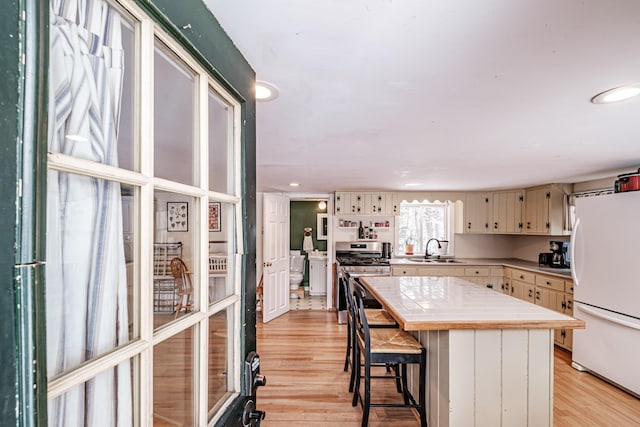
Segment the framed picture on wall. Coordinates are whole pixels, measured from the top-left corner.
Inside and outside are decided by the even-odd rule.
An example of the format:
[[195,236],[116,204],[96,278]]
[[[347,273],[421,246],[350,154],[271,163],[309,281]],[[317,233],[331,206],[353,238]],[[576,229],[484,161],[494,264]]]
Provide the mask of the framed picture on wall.
[[324,213],[320,213],[322,214],[317,214],[317,240],[328,240],[328,214]]
[[188,231],[188,202],[167,202],[167,231],[172,232],[184,232]]
[[209,232],[221,232],[221,202],[210,202],[209,205],[208,216]]

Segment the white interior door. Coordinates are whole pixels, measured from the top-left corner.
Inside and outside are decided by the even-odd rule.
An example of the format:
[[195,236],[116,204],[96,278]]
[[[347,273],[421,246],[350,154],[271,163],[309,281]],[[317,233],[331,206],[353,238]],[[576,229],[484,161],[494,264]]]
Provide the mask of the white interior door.
[[263,322],[267,322],[289,311],[289,273],[290,203],[288,196],[265,193],[263,201]]

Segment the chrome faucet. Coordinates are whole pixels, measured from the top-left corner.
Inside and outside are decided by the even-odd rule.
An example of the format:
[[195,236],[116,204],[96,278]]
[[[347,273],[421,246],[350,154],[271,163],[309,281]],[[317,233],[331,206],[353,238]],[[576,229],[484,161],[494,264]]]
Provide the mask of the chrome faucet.
[[429,248],[429,243],[434,240],[437,242],[439,250],[441,247],[441,245],[439,240],[435,238],[430,238],[427,242],[425,246],[425,259],[428,259],[430,256],[428,246]]

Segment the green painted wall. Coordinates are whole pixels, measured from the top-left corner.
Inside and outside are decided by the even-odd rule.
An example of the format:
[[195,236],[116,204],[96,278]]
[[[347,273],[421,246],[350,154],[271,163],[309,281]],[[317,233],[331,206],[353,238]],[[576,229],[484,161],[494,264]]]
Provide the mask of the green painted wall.
[[[327,251],[327,240],[317,240],[317,213],[327,213],[327,209],[321,209],[318,207],[319,201],[292,201],[290,205],[290,250],[302,250],[304,234],[304,227],[310,227],[313,229],[312,233],[314,248],[320,251]],[[308,261],[307,261],[302,285],[307,286],[309,282],[308,267]]]

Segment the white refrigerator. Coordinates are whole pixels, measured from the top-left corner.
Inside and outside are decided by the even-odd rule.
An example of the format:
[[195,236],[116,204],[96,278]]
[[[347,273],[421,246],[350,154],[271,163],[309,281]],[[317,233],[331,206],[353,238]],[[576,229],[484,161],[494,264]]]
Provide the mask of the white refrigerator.
[[640,191],[575,198],[575,218],[571,243],[571,269],[574,282],[574,317],[586,321],[586,330],[574,330],[573,355],[573,368],[589,371],[640,396]]

